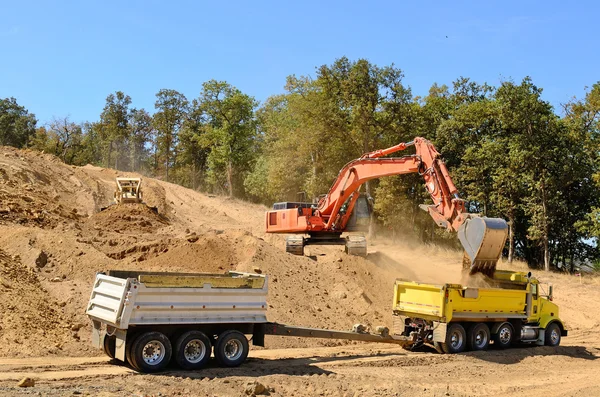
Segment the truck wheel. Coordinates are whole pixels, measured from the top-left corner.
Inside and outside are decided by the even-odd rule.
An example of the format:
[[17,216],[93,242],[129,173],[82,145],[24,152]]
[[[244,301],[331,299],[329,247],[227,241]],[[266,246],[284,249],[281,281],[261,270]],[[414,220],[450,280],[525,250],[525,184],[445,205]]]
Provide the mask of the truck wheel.
[[116,339],[114,336],[110,336],[105,334],[103,342],[103,350],[107,356],[113,359],[115,358],[116,348]]
[[199,331],[189,331],[179,337],[175,345],[175,358],[177,363],[181,368],[189,370],[195,370],[204,367],[210,358],[211,350],[212,347],[209,338],[203,333]]
[[469,329],[467,339],[467,346],[469,350],[478,351],[483,350],[487,350],[489,346],[490,338],[490,331],[488,326],[484,323],[479,323],[470,326]]
[[561,332],[560,328],[557,323],[552,323],[546,328],[545,333],[545,345],[550,346],[557,346],[560,344],[561,338]]
[[466,334],[465,330],[463,326],[457,323],[453,323],[447,328],[446,337],[446,343],[441,343],[441,347],[444,352],[450,354],[459,353],[464,351],[466,347]]
[[132,355],[132,347],[134,344],[138,336],[137,334],[133,334],[131,335],[127,335],[126,341],[125,354],[125,358],[127,363],[135,370],[139,372],[141,372],[141,370],[136,363],[135,364],[134,358]]
[[510,323],[502,323],[495,334],[493,335],[494,345],[500,348],[504,349],[510,347],[511,343],[514,338],[514,329]]
[[248,355],[249,348],[248,341],[245,336],[245,335],[238,331],[230,330],[231,331],[226,331],[219,335],[214,351],[216,360],[220,365],[228,367],[234,367],[238,366],[244,362]]
[[139,367],[140,371],[146,373],[159,371],[165,368],[168,364],[171,358],[172,352],[172,347],[168,338],[160,332],[147,332],[139,336],[135,341],[131,349],[131,356],[133,363]]

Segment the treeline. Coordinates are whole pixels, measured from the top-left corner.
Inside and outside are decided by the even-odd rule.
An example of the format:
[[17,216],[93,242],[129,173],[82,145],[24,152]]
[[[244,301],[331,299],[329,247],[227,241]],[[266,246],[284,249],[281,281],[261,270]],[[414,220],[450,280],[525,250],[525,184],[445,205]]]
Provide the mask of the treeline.
[[[288,76],[284,94],[272,96],[262,104],[226,82],[209,81],[204,83],[197,98],[190,100],[176,90],[159,90],[153,112],[133,107],[131,98],[121,91],[109,95],[97,121],[76,124],[64,116],[36,129],[36,118],[11,98],[0,101],[0,144],[31,148],[54,154],[69,164],[82,165],[90,163],[125,171],[134,171],[203,191],[220,193],[264,203],[288,200],[310,200],[327,191],[343,165],[365,152],[422,137],[432,140],[442,154],[470,211],[507,219],[511,228],[505,254],[511,260],[518,256],[534,266],[557,267],[572,271],[582,263],[594,264],[599,259],[596,242],[600,234],[600,142],[600,82],[587,89],[585,98],[573,99],[557,110],[541,98],[542,91],[529,77],[520,82],[506,81],[496,87],[461,77],[450,86],[433,84],[426,97],[413,96],[401,70],[392,65],[381,67],[362,59],[354,62],[344,58],[318,68],[315,77]],[[425,242],[453,241],[418,206],[429,199],[419,175],[405,175],[373,181],[364,187],[375,199],[375,210],[382,226],[393,234],[410,234]]]

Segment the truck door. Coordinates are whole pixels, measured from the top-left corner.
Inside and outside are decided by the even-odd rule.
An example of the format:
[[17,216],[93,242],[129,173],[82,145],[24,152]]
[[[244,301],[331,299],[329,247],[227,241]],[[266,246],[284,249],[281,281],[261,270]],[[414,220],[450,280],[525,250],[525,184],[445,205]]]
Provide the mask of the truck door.
[[539,291],[539,287],[537,283],[531,283],[530,286],[531,306],[530,313],[530,317],[529,322],[536,322],[539,318],[540,308]]

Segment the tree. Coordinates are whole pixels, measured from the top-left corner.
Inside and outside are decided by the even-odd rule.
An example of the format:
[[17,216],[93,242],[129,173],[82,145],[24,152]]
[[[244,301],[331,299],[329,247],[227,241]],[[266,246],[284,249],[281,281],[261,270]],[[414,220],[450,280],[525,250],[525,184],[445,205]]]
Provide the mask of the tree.
[[156,139],[156,144],[158,155],[162,160],[165,167],[165,180],[169,181],[169,168],[173,165],[174,153],[178,140],[178,134],[187,116],[189,102],[184,95],[175,90],[169,89],[161,89],[156,95],[155,109],[157,110],[153,117],[153,125],[157,132]]
[[106,99],[106,103],[100,117],[100,140],[105,152],[105,166],[110,168],[113,152],[115,152],[114,159],[114,168],[119,170],[119,159],[123,162],[128,162],[128,157],[126,154],[126,142],[129,132],[129,106],[131,103],[131,98],[118,90],[115,94],[109,94]]
[[152,121],[152,117],[146,110],[133,108],[130,113],[129,122],[130,131],[129,138],[129,150],[130,158],[129,162],[131,171],[137,172],[141,171],[149,156],[147,145],[152,139],[155,134]]
[[206,129],[206,144],[211,148],[208,157],[209,168],[213,184],[220,186],[226,185],[230,196],[243,194],[243,181],[254,157],[257,140],[257,131],[255,115],[254,111],[257,105],[257,101],[226,82],[212,80],[203,84],[203,89],[197,102],[195,112],[200,114]]
[[0,99],[0,145],[4,145],[13,146],[19,148],[26,147],[31,139],[36,133],[35,129],[37,121],[34,114],[30,114],[28,110],[18,104],[15,98],[10,98]]

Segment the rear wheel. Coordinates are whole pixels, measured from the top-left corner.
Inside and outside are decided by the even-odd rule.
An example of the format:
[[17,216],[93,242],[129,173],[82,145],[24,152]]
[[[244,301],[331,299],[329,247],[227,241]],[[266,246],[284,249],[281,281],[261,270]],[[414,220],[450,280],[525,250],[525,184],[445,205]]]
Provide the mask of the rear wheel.
[[238,331],[230,330],[222,333],[217,340],[214,351],[216,360],[223,366],[230,367],[235,367],[240,365],[244,362],[248,355],[249,349],[248,341],[244,334]]
[[177,363],[182,369],[193,370],[199,369],[205,366],[210,358],[211,350],[211,343],[209,338],[203,333],[199,331],[189,331],[179,337],[175,345],[175,358]]
[[446,335],[446,339],[445,343],[440,343],[441,347],[444,352],[450,354],[459,353],[464,351],[466,347],[466,332],[464,328],[461,324],[456,323],[452,323],[447,329]]
[[131,350],[132,362],[138,366],[141,372],[156,372],[165,368],[168,364],[171,358],[172,352],[172,347],[168,338],[160,332],[148,332],[139,336],[135,341]]
[[484,323],[470,325],[467,337],[467,346],[469,350],[477,351],[482,350],[487,350],[489,346],[490,338],[490,331],[488,326]]
[[511,342],[513,341],[514,337],[514,330],[513,326],[509,323],[502,323],[495,334],[493,335],[494,345],[500,348],[505,349],[511,346]]
[[545,345],[550,346],[557,346],[560,344],[561,338],[561,332],[560,328],[557,323],[552,323],[546,328],[545,333]]
[[139,372],[141,372],[141,370],[136,363],[135,364],[134,358],[132,355],[132,348],[136,340],[138,335],[137,334],[133,334],[131,335],[127,335],[125,353],[126,362],[135,370]]
[[116,337],[107,335],[105,334],[103,342],[103,349],[106,355],[112,359],[116,358],[115,357],[116,347]]

